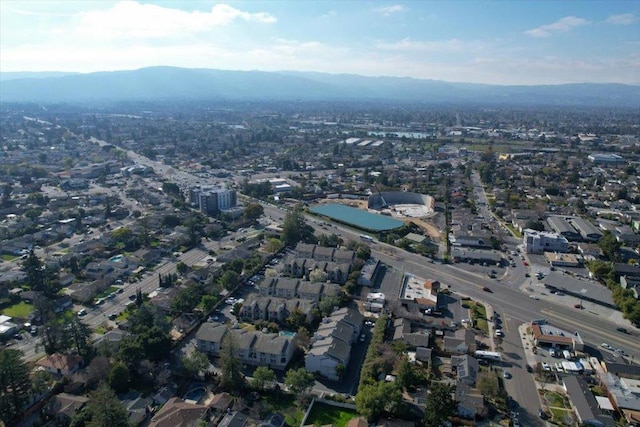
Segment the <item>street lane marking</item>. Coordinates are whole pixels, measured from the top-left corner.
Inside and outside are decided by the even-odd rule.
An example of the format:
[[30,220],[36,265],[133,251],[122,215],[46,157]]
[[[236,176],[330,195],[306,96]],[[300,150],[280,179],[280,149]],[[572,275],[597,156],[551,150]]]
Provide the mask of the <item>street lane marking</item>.
[[[575,326],[580,329],[587,330],[601,338],[606,331],[600,330],[595,328],[591,326],[587,326],[579,322],[575,321],[570,318],[556,313],[551,310],[545,309],[541,310],[541,312],[546,315],[560,319],[565,323],[571,324]],[[611,333],[606,336],[607,341],[616,342],[622,346],[630,346],[640,352],[640,344],[631,339],[624,339],[615,335],[616,334]],[[597,345],[599,344],[595,343]]]

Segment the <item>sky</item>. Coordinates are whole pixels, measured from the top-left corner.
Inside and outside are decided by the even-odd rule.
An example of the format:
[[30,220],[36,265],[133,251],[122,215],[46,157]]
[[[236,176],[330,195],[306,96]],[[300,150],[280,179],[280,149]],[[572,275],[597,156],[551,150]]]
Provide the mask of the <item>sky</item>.
[[640,85],[640,1],[599,1],[593,0],[547,1],[444,1],[320,1],[302,0],[217,2],[205,0],[145,1],[0,0],[0,71],[51,71],[84,72],[126,70],[161,65],[232,70],[299,71],[406,77],[461,82],[513,85],[580,83],[622,83]]

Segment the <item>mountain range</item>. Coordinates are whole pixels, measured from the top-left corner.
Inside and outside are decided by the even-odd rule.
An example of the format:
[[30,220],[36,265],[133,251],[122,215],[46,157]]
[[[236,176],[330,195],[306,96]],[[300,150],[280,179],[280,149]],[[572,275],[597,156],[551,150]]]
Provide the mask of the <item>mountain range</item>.
[[56,72],[28,73],[0,73],[0,102],[81,103],[132,101],[218,101],[225,100],[354,101],[382,101],[433,104],[481,104],[491,105],[617,107],[640,108],[640,86],[590,83],[522,86],[508,86],[450,82],[397,77],[368,77],[359,75],[304,72],[231,71],[211,69],[195,69],[172,67],[149,67],[135,70],[89,73],[85,74]]

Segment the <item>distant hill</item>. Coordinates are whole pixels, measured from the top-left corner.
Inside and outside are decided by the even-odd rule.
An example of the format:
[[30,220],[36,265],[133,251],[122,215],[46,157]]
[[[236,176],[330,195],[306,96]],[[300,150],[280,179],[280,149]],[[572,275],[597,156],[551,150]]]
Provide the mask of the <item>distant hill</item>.
[[356,75],[294,72],[229,71],[209,69],[189,69],[173,67],[150,67],[137,70],[77,74],[61,73],[0,73],[0,102],[83,102],[211,100],[287,100],[310,101],[388,101],[431,103],[450,103],[581,106],[640,107],[640,87],[620,84],[575,84],[532,86],[505,86],[450,82],[392,77],[368,77]]
[[76,75],[79,73],[65,72],[58,72],[56,71],[48,72],[0,72],[0,81],[12,80],[28,78],[34,78],[36,79],[54,77],[59,77],[69,75]]

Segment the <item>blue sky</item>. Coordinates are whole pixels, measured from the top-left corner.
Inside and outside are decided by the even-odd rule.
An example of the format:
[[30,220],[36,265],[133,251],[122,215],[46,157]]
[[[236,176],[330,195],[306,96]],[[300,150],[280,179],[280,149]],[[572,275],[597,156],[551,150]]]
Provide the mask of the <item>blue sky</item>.
[[84,72],[132,69],[157,65],[238,70],[287,70],[358,74],[372,76],[397,76],[463,82],[499,84],[553,84],[583,82],[614,82],[640,85],[640,1],[634,1],[388,1],[236,1],[218,2],[202,0],[150,1],[139,0],[105,1],[1,0],[0,5],[0,71],[71,71]]

